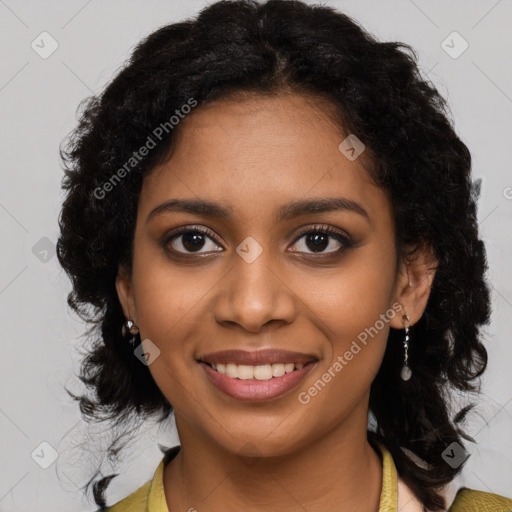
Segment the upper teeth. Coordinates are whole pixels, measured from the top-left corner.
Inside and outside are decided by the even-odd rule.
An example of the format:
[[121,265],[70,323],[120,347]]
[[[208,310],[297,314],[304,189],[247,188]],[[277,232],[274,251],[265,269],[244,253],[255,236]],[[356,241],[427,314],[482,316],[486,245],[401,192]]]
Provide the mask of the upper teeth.
[[254,366],[246,365],[240,365],[228,363],[226,364],[212,364],[211,366],[220,373],[232,378],[237,378],[246,380],[250,379],[263,380],[269,380],[274,377],[278,377],[282,376],[286,373],[290,373],[296,369],[300,369],[304,366],[303,364],[289,363],[284,364],[280,363],[270,365],[270,364]]

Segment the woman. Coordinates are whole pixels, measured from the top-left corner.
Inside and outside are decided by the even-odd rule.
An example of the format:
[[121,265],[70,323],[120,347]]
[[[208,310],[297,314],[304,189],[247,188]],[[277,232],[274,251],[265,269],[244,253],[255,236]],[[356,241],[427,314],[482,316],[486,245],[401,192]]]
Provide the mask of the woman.
[[[485,248],[478,236],[470,154],[447,120],[443,98],[419,75],[413,51],[406,44],[378,42],[342,13],[296,1],[271,0],[266,3],[222,0],[204,9],[196,19],[162,27],[138,45],[128,63],[99,97],[90,98],[64,152],[67,195],[60,218],[59,260],[75,285],[68,304],[97,327],[98,342],[83,364],[81,378],[96,394],[76,398],[87,418],[124,424],[132,414],[141,422],[157,414],[162,422],[173,410],[181,445],[167,451],[150,481],[107,511],[183,510],[380,511],[511,510],[511,499],[450,486],[466,459],[460,423],[468,410],[451,411],[448,390],[473,391],[488,361],[478,328],[489,321],[489,289],[485,279]],[[106,510],[104,492],[113,474],[94,484],[96,503]]]

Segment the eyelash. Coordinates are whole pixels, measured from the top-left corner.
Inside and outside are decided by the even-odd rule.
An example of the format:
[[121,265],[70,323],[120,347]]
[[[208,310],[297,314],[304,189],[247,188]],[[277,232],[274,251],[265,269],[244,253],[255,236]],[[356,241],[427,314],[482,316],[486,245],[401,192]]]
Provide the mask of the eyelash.
[[[300,232],[291,244],[294,245],[302,238],[307,235],[320,234],[324,234],[337,240],[342,246],[338,250],[322,253],[323,252],[315,253],[307,253],[300,251],[292,251],[302,255],[305,254],[309,257],[323,257],[337,255],[341,254],[345,250],[355,246],[355,242],[350,236],[341,233],[331,226],[327,225],[315,225]],[[195,253],[193,252],[185,253],[166,248],[171,241],[183,234],[200,233],[205,235],[212,239],[217,245],[221,245],[214,233],[208,229],[198,226],[186,226],[164,237],[160,245],[167,251],[180,256],[192,255],[201,256],[201,253]]]

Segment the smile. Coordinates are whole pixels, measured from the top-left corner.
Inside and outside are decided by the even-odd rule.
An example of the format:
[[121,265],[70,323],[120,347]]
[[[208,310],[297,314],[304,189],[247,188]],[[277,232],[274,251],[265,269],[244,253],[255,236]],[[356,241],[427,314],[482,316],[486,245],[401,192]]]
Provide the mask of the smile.
[[243,380],[255,379],[261,381],[266,381],[275,378],[281,377],[284,375],[303,368],[304,364],[303,363],[282,363],[259,365],[255,366],[251,365],[241,365],[230,363],[226,363],[212,364],[211,367],[218,372],[233,379],[237,378]]
[[202,361],[198,361],[206,375],[209,383],[226,395],[237,400],[249,402],[262,402],[276,399],[290,392],[296,388],[318,361],[314,360],[304,364],[300,363],[279,363],[253,366],[219,363],[215,365]]

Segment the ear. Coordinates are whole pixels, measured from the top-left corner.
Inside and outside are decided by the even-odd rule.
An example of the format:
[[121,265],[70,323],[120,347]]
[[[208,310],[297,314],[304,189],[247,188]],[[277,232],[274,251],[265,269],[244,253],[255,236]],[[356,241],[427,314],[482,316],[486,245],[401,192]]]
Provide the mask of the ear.
[[121,264],[118,268],[118,272],[115,283],[119,300],[126,318],[131,318],[137,326],[137,319],[135,298],[134,289],[131,273],[127,267]]
[[402,315],[406,312],[409,317],[409,325],[413,325],[419,321],[426,307],[437,267],[439,263],[432,248],[425,244],[414,247],[413,251],[409,251],[401,260],[396,280],[393,304],[397,302],[402,306],[401,312],[390,320],[391,327],[401,330],[404,326],[402,319]]

